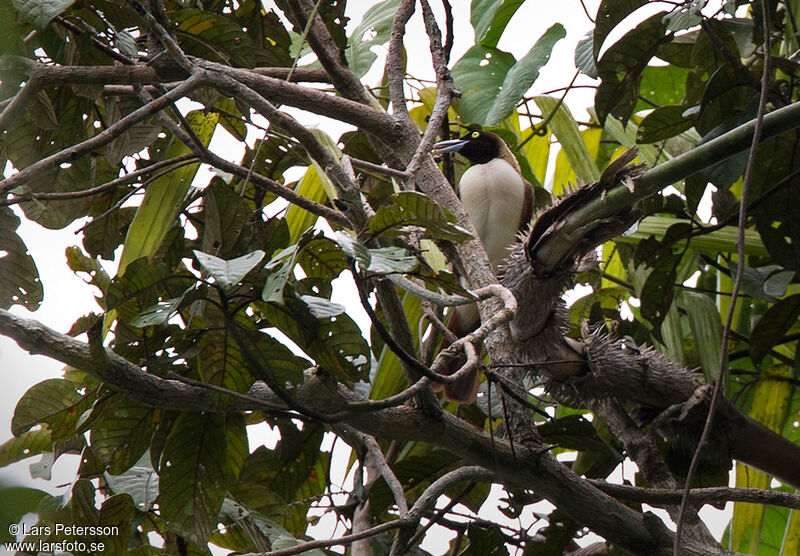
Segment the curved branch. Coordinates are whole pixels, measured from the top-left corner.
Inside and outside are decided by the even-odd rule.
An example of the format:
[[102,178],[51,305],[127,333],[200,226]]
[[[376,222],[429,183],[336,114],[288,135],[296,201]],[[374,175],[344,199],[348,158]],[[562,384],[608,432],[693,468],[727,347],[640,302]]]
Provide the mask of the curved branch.
[[[668,186],[750,147],[757,121],[753,120],[741,126],[651,169],[633,181],[633,192],[625,185],[617,185],[602,195],[577,208],[564,218],[560,225],[559,233],[552,238],[580,236],[583,228],[588,224],[610,218],[630,210],[631,206]],[[762,141],[790,130],[800,127],[800,101],[774,111],[763,118]],[[545,265],[556,265],[573,245],[568,242],[547,240],[537,247],[537,259]]]
[[[619,546],[633,551],[654,553],[671,541],[671,534],[664,529],[654,529],[650,519],[613,499],[585,481],[539,446],[526,443],[515,445],[513,452],[508,442],[492,438],[448,412],[429,417],[421,408],[402,406],[352,417],[346,421],[348,425],[378,438],[432,443],[460,456],[467,462],[492,471],[498,481],[516,488],[531,489],[561,508],[573,518]],[[241,411],[249,408],[245,402],[237,400],[221,409],[209,391],[151,375],[114,353],[103,350],[102,357],[92,354],[88,344],[54,331],[35,321],[22,318],[0,308],[0,333],[14,339],[23,349],[50,357],[90,373],[111,388],[147,406],[193,411]],[[320,413],[345,410],[349,402],[364,400],[342,384],[331,384],[325,377],[312,376],[296,390],[296,400],[304,406],[324,405]],[[277,402],[277,396],[262,387],[247,393]],[[690,547],[685,554],[708,554],[708,547]]]
[[121,132],[159,112],[177,100],[184,97],[193,90],[203,85],[205,80],[202,74],[195,74],[177,87],[121,119],[93,137],[45,158],[23,169],[4,180],[0,182],[0,193],[5,193],[18,186],[23,185],[42,173],[56,169],[62,164],[76,159],[113,141]]
[[[711,487],[689,489],[689,501],[693,504],[723,504],[727,502],[741,502],[772,505],[800,510],[800,495],[784,492],[752,488]],[[655,506],[675,505],[680,504],[684,489],[644,488],[608,483],[602,480],[588,479],[591,484],[615,498],[644,503]]]

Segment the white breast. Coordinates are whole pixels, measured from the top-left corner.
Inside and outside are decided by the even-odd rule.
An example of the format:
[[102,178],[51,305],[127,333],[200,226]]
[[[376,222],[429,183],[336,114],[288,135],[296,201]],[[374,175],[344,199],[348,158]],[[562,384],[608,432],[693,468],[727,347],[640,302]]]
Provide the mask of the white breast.
[[517,171],[507,161],[497,158],[485,164],[473,165],[464,173],[459,183],[459,194],[461,201],[473,224],[492,264],[496,267],[506,256],[508,248],[515,239],[519,226],[524,203],[525,183]]

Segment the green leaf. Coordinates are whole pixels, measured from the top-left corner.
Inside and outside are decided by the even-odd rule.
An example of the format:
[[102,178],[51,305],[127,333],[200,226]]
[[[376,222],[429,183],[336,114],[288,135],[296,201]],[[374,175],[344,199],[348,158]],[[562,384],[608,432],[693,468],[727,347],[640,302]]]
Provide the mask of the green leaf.
[[37,384],[30,388],[17,403],[11,425],[12,433],[17,437],[39,423],[49,423],[54,430],[61,426],[65,426],[70,429],[67,433],[73,430],[65,415],[66,411],[75,413],[75,409],[84,398],[76,390],[75,383],[62,379],[48,379]]
[[297,257],[297,262],[308,278],[319,278],[330,281],[339,276],[341,272],[347,268],[347,257],[337,243],[327,237],[315,237],[303,245]]
[[352,71],[360,78],[369,71],[377,57],[371,48],[386,43],[389,39],[393,18],[400,4],[400,0],[386,0],[374,5],[365,13],[361,22],[354,30],[348,42],[348,48],[346,52],[349,65]]
[[336,231],[335,239],[344,252],[356,260],[364,271],[374,274],[411,273],[418,265],[417,259],[402,248],[392,247],[370,249],[359,242],[355,237],[344,231]]
[[132,321],[144,310],[151,307],[160,301],[158,294],[164,283],[171,275],[170,270],[163,264],[159,262],[150,263],[147,259],[143,258],[129,264],[125,271],[112,279],[106,292],[106,310],[116,310],[119,317],[126,322]]
[[135,318],[131,319],[130,324],[136,327],[142,328],[148,326],[154,326],[166,324],[172,315],[177,312],[186,295],[192,288],[185,291],[180,297],[159,301],[138,314]]
[[[24,515],[31,513],[36,513],[41,502],[50,496],[46,492],[36,489],[18,486],[0,488],[0,498],[4,501],[0,508],[0,521],[5,524],[15,524],[19,523]],[[9,543],[17,541],[17,537],[9,531],[9,527],[2,527],[0,530],[0,542]]]
[[641,291],[641,315],[648,320],[655,329],[660,329],[662,321],[666,318],[667,312],[672,304],[674,294],[676,277],[676,270],[680,260],[680,255],[667,255],[660,259],[647,277]]
[[594,56],[593,41],[593,34],[591,31],[577,42],[574,54],[574,61],[576,68],[586,75],[592,78],[598,78],[596,63],[597,61]]
[[171,530],[199,544],[205,544],[216,526],[218,514],[225,496],[227,472],[226,466],[227,450],[225,416],[219,413],[196,413],[190,412],[179,415],[166,441],[160,464],[160,486],[159,503],[162,515]]
[[237,258],[227,261],[206,253],[196,250],[192,250],[195,256],[202,267],[207,272],[215,279],[216,283],[226,291],[239,284],[244,277],[262,260],[265,255],[263,251],[257,250]]
[[723,330],[719,309],[710,297],[701,293],[688,291],[683,291],[679,298],[679,304],[686,313],[695,342],[701,365],[706,381],[710,383],[718,376],[721,350],[722,346],[721,341]]
[[470,22],[475,32],[475,43],[483,46],[496,47],[499,40],[511,18],[525,0],[472,0],[470,11]]
[[621,456],[612,450],[608,444],[599,436],[593,424],[579,414],[572,414],[540,424],[537,428],[546,441],[569,449],[583,451],[591,450],[603,452],[609,452],[621,460]]
[[150,510],[155,502],[158,495],[159,487],[159,477],[151,467],[135,466],[129,469],[120,475],[112,475],[106,472],[103,476],[111,491],[117,494],[125,494],[131,497],[135,506],[139,511],[146,512]]
[[[684,100],[688,70],[672,65],[665,66],[648,66],[643,70],[640,88],[641,97],[658,106],[675,105],[681,104]],[[637,105],[637,109],[642,109],[653,105],[642,102]]]
[[12,438],[0,445],[0,467],[5,467],[15,462],[46,452],[44,451],[52,450],[53,444],[49,430],[41,429],[27,432]]
[[25,18],[30,20],[39,30],[43,30],[53,18],[59,15],[65,11],[73,4],[75,0],[12,0],[14,6]]
[[639,99],[641,76],[649,61],[656,53],[658,47],[665,39],[665,26],[662,12],[652,16],[627,33],[606,51],[597,64],[598,73],[602,81],[595,94],[595,107],[599,121],[604,124],[609,114],[627,123]]
[[464,122],[486,124],[486,117],[499,93],[505,78],[509,71],[516,63],[515,58],[510,54],[493,47],[476,45],[468,50],[454,65],[451,72],[457,90],[461,92],[461,97],[458,103],[458,111]]
[[119,475],[134,465],[149,447],[150,440],[155,430],[154,410],[134,402],[119,394],[114,394],[98,402],[93,411],[99,413],[91,428],[90,443],[96,456],[107,465],[107,471],[113,475]]
[[522,59],[517,62],[509,69],[504,78],[499,92],[485,118],[485,125],[497,125],[513,112],[525,93],[538,77],[540,69],[548,62],[555,43],[566,36],[566,31],[561,24],[557,23],[548,29]]
[[7,207],[0,207],[0,253],[0,307],[7,308],[15,304],[21,304],[30,311],[36,311],[43,299],[43,289],[36,266],[25,245],[21,238],[17,235],[16,230],[20,223],[19,218]]
[[[271,385],[276,385],[282,388],[289,384],[299,384],[302,380],[304,370],[312,366],[310,362],[303,358],[296,355],[285,345],[266,333],[254,329],[251,324],[237,320],[234,324],[235,328],[234,336],[241,352],[245,357],[248,371],[253,375]],[[289,333],[282,327],[272,323],[299,345],[303,341],[295,334]],[[270,311],[269,313],[286,314],[278,311]]]
[[368,220],[366,227],[373,236],[377,237],[382,235],[393,236],[406,234],[408,225],[422,228],[423,236],[428,238],[455,241],[464,241],[473,237],[468,232],[455,224],[456,218],[425,195],[417,192],[408,191],[397,193],[391,196],[386,204],[378,208],[375,214]]
[[239,348],[239,343],[234,340],[235,336],[226,329],[210,331],[201,338],[199,342],[200,352],[198,356],[198,372],[202,380],[207,383],[217,385],[238,392],[246,392],[254,381],[248,365]]
[[181,46],[186,54],[200,57],[214,61],[240,67],[254,67],[254,55],[259,48],[251,39],[241,24],[223,15],[214,13],[209,10],[187,9],[171,11],[170,16],[176,26],[177,33]]
[[578,177],[587,183],[598,181],[600,173],[594,160],[587,148],[577,124],[570,111],[564,104],[558,105],[558,100],[548,96],[538,96],[533,98],[545,117],[553,115],[550,121],[551,130],[558,140],[573,169]]
[[317,318],[328,318],[343,314],[346,310],[346,307],[340,304],[331,302],[331,301],[325,298],[308,295],[304,295],[299,297],[308,307],[312,315]]
[[664,140],[677,135],[691,128],[694,124],[694,119],[684,117],[685,107],[678,105],[663,106],[654,110],[643,119],[639,125],[637,133],[637,143],[651,143]]
[[603,0],[599,6],[595,21],[593,44],[594,59],[597,60],[602,46],[610,32],[624,19],[643,5],[647,4],[647,0]]
[[[251,520],[257,531],[267,538],[273,551],[297,546],[305,542],[295,537],[274,520],[261,513],[241,504],[230,498],[225,498],[220,513],[220,518],[225,522],[231,525],[242,523],[244,519]],[[325,556],[325,552],[319,549],[312,549],[301,553],[305,556]]]
[[[128,128],[116,136],[114,140],[109,143],[105,151],[105,157],[110,166],[117,167],[125,156],[137,153],[146,148],[154,142],[162,129],[161,123],[154,117]],[[106,98],[106,124],[110,126],[141,107],[141,102],[135,97],[116,97]]]
[[754,364],[759,365],[772,347],[783,342],[784,336],[797,322],[800,317],[800,294],[795,294],[779,300],[766,311],[756,323],[753,328],[750,337],[749,352]]
[[272,302],[282,304],[284,303],[284,288],[289,279],[295,264],[298,245],[296,244],[286,248],[274,256],[265,266],[269,274],[262,290],[262,299],[267,302]]
[[[118,273],[122,274],[129,263],[142,257],[152,257],[160,246],[170,228],[175,224],[200,164],[192,164],[187,166],[183,166],[155,180],[147,187],[145,196],[128,230],[119,266]],[[208,144],[219,120],[219,114],[194,111],[186,115],[186,119],[201,142]],[[192,152],[175,138],[164,155],[164,160]]]

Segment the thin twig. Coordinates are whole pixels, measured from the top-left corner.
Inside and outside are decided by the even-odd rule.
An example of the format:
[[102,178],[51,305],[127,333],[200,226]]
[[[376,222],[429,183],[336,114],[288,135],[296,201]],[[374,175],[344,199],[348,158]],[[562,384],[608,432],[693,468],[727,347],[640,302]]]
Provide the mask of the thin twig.
[[736,272],[721,342],[721,350],[717,375],[704,428],[687,473],[685,488],[681,502],[673,546],[674,556],[680,556],[683,521],[688,508],[691,488],[699,465],[701,453],[708,442],[715,414],[720,403],[727,374],[728,342],[731,332],[739,290],[742,284],[746,257],[745,248],[745,231],[747,223],[747,196],[755,165],[756,155],[761,138],[762,127],[769,90],[770,65],[770,20],[767,6],[762,5],[762,12],[764,43],[764,56],[759,103],[748,161],[741,186],[738,226],[737,251],[738,258]]
[[122,118],[98,134],[88,139],[43,159],[23,169],[4,180],[0,184],[0,193],[4,193],[18,186],[29,182],[40,174],[57,168],[63,163],[71,161],[89,152],[99,149],[114,140],[125,130],[159,112],[177,100],[204,84],[205,78],[203,73],[195,73],[179,86],[128,115]]

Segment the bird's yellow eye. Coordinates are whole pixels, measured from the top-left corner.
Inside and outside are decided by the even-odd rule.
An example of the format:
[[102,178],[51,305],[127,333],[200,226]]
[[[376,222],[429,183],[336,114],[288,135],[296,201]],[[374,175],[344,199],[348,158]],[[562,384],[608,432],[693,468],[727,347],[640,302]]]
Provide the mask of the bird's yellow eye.
[[477,131],[473,131],[470,136],[471,138],[476,139],[479,137],[480,133]]

